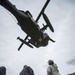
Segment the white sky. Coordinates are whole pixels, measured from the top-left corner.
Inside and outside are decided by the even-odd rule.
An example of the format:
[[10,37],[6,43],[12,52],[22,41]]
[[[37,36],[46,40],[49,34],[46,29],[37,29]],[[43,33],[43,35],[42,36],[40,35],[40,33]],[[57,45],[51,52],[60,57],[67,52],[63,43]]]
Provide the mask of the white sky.
[[[50,37],[54,39],[56,41],[55,43],[49,42],[49,44],[48,46],[43,48],[43,47],[37,49],[37,48],[32,49],[25,45],[21,48],[21,51],[19,51],[17,50],[21,42],[16,39],[19,35],[22,38],[24,38],[26,35],[17,24],[17,22],[14,16],[1,6],[0,7],[0,40],[0,66],[6,66],[7,70],[7,75],[19,75],[20,72],[25,64],[31,66],[33,69],[35,73],[35,75],[47,75],[46,73],[47,65],[48,67],[47,62],[49,59],[53,59],[58,66],[59,70],[62,75],[65,75],[71,73],[75,71],[75,45],[75,26],[75,0],[51,0],[51,1],[45,11],[45,12],[50,20],[55,30],[55,32],[53,33],[48,29],[46,32],[48,33]],[[31,12],[35,20],[36,20],[37,17],[39,13],[46,1],[46,0],[14,0],[10,0],[17,8],[25,11],[28,10]],[[40,25],[41,27],[43,22],[42,16],[39,21]]]

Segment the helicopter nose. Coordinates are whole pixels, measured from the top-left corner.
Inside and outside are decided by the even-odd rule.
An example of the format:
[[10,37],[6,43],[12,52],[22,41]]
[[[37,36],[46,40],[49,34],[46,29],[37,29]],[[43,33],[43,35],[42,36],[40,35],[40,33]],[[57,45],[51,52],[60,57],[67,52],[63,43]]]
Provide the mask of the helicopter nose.
[[42,40],[41,45],[43,46],[47,46],[48,44],[49,39],[46,39],[46,38]]

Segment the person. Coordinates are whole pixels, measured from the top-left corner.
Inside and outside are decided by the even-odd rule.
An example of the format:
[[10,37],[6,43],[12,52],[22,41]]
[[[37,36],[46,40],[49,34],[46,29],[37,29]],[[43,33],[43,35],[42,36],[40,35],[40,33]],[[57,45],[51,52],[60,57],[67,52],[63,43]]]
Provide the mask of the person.
[[55,64],[53,60],[49,60],[48,63],[49,67],[48,65],[47,71],[47,75],[61,75],[59,72],[57,65]]
[[1,66],[0,69],[0,75],[6,75],[6,67],[5,66]]
[[34,75],[34,72],[32,68],[26,65],[24,65],[23,69],[20,73],[19,75]]

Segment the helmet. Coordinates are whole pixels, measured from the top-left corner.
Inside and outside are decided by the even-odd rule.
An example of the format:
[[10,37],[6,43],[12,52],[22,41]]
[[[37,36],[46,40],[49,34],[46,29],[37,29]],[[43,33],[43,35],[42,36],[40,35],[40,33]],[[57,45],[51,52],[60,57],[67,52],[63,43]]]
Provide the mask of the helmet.
[[53,65],[54,63],[54,61],[53,60],[49,60],[48,63],[49,65]]

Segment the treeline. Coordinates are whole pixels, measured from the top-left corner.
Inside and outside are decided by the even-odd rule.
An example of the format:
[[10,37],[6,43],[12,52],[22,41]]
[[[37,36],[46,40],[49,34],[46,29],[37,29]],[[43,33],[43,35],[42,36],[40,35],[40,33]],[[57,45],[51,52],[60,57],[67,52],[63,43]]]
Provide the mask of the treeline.
[[75,71],[74,73],[68,74],[69,75],[75,75]]

